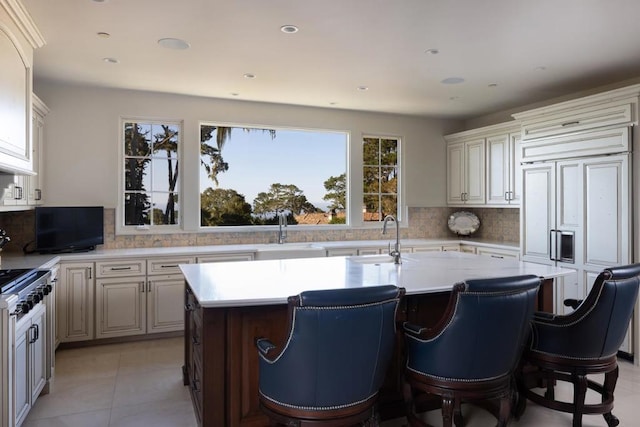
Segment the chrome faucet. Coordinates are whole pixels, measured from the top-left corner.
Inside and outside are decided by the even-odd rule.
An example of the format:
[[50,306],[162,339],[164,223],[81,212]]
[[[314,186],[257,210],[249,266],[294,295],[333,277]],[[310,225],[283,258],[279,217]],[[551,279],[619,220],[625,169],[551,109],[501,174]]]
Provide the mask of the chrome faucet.
[[[391,215],[387,215],[384,219],[383,224],[382,235],[386,234],[386,230],[388,221],[394,221],[396,226],[396,240],[393,251],[390,250],[389,255],[393,257],[395,264],[401,264],[400,239],[399,221],[395,217]],[[390,249],[390,243],[389,246]]]
[[285,243],[285,241],[287,237],[287,220],[286,213],[283,212],[278,214],[279,225],[278,236],[278,243],[281,244]]

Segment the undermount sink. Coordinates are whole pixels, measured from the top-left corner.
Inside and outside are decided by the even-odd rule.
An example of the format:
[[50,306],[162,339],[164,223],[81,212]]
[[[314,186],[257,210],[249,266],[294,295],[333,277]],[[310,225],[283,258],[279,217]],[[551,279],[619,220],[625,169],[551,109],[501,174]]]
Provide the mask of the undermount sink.
[[351,256],[347,258],[351,262],[359,264],[380,264],[393,263],[394,259],[392,256],[384,254],[386,255],[371,255],[355,256]]

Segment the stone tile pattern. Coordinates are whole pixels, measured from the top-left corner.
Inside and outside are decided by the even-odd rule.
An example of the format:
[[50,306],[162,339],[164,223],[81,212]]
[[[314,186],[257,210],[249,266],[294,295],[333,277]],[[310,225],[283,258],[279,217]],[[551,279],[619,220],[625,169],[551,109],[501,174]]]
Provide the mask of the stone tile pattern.
[[[449,217],[453,212],[464,210],[473,212],[480,218],[481,227],[471,238],[510,243],[519,243],[519,209],[508,208],[467,208],[437,207],[418,207],[409,209],[409,227],[401,229],[402,238],[415,238],[436,239],[457,237],[448,229],[447,222]],[[105,209],[104,249],[217,245],[238,244],[275,243],[277,234],[273,231],[237,231],[190,233],[130,235],[115,235],[115,208]],[[334,228],[323,230],[296,230],[291,226],[288,231],[287,242],[315,242],[353,240],[373,240],[380,239],[380,228]],[[0,228],[5,229],[12,240],[3,250],[17,252],[22,250],[23,246],[34,240],[35,215],[33,211],[0,213]]]

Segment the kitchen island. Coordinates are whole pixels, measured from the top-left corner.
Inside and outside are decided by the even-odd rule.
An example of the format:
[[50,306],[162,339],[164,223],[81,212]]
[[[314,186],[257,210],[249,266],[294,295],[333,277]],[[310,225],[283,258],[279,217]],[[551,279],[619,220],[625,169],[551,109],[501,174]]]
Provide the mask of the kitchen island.
[[[553,304],[553,278],[574,274],[573,270],[509,260],[491,258],[456,252],[405,253],[399,266],[387,255],[254,261],[227,263],[180,265],[186,281],[185,294],[185,349],[184,384],[189,385],[199,424],[206,426],[265,426],[269,424],[258,407],[258,357],[254,342],[257,337],[267,337],[279,346],[285,342],[287,329],[287,297],[307,290],[330,289],[394,284],[406,288],[406,297],[398,310],[398,322],[407,321],[424,325],[433,325],[443,313],[454,283],[469,279],[533,274],[545,279],[539,295],[538,305],[540,309],[551,311]],[[399,332],[396,355],[391,365],[379,399],[380,412],[383,419],[401,416],[403,408],[400,381],[402,370],[402,336]]]

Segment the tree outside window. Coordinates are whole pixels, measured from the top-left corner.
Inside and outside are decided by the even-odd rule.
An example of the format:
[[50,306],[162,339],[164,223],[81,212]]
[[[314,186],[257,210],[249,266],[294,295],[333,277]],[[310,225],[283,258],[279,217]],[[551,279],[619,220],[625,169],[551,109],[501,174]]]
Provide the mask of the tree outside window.
[[179,169],[178,149],[181,135],[179,123],[166,123],[125,121],[123,126],[124,138],[124,226],[162,226],[179,224],[179,201],[178,197]]
[[400,141],[396,138],[380,137],[363,137],[363,222],[370,222],[382,221],[386,215],[393,215],[398,217],[398,173],[399,169],[398,154]]

